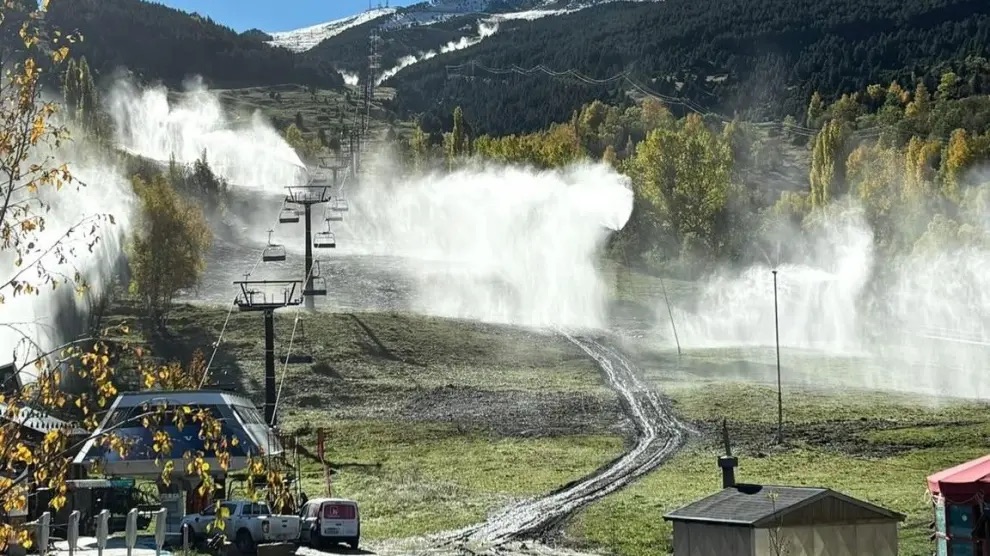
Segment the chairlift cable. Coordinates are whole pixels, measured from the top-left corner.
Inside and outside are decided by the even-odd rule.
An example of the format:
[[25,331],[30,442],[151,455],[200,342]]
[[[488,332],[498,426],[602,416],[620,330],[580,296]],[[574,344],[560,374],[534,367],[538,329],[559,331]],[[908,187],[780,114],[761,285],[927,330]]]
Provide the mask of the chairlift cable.
[[[210,370],[223,339],[231,315],[236,305],[236,298],[232,302],[217,340],[214,344],[214,348],[212,352],[203,375],[200,382],[199,387],[202,388],[208,378]],[[264,254],[265,248],[262,248],[255,263],[250,272],[245,275],[245,279],[249,278],[257,268],[262,261]],[[283,199],[278,214],[285,205],[285,199]],[[273,224],[272,229],[277,225],[277,215],[276,220]]]
[[[280,378],[274,407],[272,413],[273,417],[277,415],[277,411],[285,378],[287,374],[287,370],[292,351],[295,336],[304,303],[297,306],[294,323],[288,346],[284,356],[282,374]],[[310,268],[309,274],[304,279],[303,284],[308,283],[316,265]],[[273,424],[269,423],[270,427]]]
[[[669,105],[680,105],[702,116],[715,118],[725,123],[730,122],[734,119],[718,113],[705,110],[702,106],[688,98],[668,95],[654,91],[633,79],[629,71],[624,71],[609,77],[599,79],[588,76],[572,68],[564,71],[555,71],[542,64],[529,68],[524,68],[514,64],[507,68],[499,68],[489,67],[474,60],[465,63],[445,66],[448,74],[471,67],[484,71],[493,75],[504,75],[512,73],[528,76],[542,74],[555,78],[565,78],[570,77],[589,85],[602,85],[621,80],[626,82],[634,89],[645,95],[661,101]],[[764,122],[744,122],[749,126],[764,128],[778,128],[807,137],[815,137],[821,130],[798,124],[787,124],[777,121],[766,121]],[[884,131],[892,131],[899,134],[906,134],[907,130],[900,129],[896,126],[875,126],[854,130],[853,135],[863,138],[874,138]]]
[[230,307],[227,314],[218,338],[214,344],[214,348],[200,382],[199,387],[201,389],[205,383],[207,377],[212,364],[215,358],[224,335],[232,313],[236,305],[236,300],[231,302]]

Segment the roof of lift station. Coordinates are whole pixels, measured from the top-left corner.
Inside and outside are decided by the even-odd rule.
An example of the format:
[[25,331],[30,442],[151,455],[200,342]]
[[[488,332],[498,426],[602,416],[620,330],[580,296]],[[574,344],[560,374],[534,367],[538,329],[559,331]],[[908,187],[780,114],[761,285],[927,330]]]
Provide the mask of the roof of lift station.
[[[127,476],[160,474],[165,461],[173,460],[176,470],[184,469],[183,456],[186,452],[202,451],[213,468],[218,469],[214,450],[205,450],[203,440],[199,438],[200,424],[189,419],[180,431],[168,415],[184,407],[209,409],[223,421],[223,436],[238,439],[237,446],[229,445],[230,463],[228,472],[245,468],[248,454],[276,454],[282,452],[282,447],[254,404],[244,396],[222,391],[190,390],[186,391],[154,391],[121,393],[116,399],[101,424],[74,459],[74,463],[85,464],[99,463],[106,474]],[[152,431],[142,425],[142,417],[153,407],[160,407],[164,402],[167,412],[164,429],[173,441],[171,453],[156,464],[156,454],[153,449]],[[101,444],[98,439],[110,429],[120,438],[131,443],[125,457]]]

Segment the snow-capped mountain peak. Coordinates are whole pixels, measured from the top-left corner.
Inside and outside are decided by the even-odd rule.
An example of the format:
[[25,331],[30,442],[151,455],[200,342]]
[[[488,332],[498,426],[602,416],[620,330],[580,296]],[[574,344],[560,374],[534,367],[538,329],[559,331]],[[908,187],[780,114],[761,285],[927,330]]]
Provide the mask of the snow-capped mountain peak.
[[350,28],[358,26],[383,16],[389,15],[395,12],[396,8],[379,8],[360,13],[355,15],[295,30],[267,33],[274,38],[268,43],[276,46],[280,46],[296,52],[301,52],[311,49],[322,41],[341,33]]

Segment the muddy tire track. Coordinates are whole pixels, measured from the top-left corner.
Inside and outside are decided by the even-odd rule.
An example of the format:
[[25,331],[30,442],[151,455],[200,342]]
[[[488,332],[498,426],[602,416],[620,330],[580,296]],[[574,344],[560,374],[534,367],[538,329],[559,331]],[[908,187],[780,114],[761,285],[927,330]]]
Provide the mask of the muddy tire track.
[[625,411],[635,427],[637,434],[636,443],[630,450],[594,473],[564,486],[542,497],[522,501],[499,510],[483,523],[433,537],[432,546],[478,553],[493,549],[514,541],[546,537],[576,511],[586,505],[618,490],[662,464],[684,445],[691,428],[675,417],[666,401],[640,381],[628,360],[614,349],[590,337],[574,335],[566,331],[557,331],[596,361],[609,384],[619,396]]

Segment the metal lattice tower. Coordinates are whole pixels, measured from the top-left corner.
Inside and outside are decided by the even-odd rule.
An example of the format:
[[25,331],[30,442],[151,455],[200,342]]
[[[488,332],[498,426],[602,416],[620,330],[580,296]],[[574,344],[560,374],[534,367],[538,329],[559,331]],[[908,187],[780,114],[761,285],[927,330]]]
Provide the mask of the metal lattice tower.
[[366,132],[370,125],[370,114],[371,104],[374,98],[375,86],[376,81],[379,74],[381,59],[381,55],[379,51],[379,45],[381,38],[377,28],[372,30],[369,40],[369,54],[368,77],[365,88],[365,114],[363,115],[362,132]]

